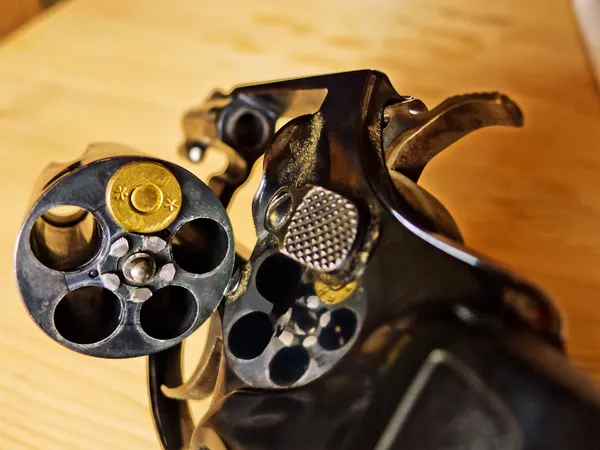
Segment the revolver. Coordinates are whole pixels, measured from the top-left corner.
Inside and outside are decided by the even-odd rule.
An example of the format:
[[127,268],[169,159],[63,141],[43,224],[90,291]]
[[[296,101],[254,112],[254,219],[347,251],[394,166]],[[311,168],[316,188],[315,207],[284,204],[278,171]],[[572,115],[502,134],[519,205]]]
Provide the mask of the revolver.
[[[102,358],[148,357],[148,383],[152,415],[160,444],[167,450],[314,449],[441,450],[600,449],[600,397],[595,386],[570,364],[564,352],[560,316],[549,298],[528,281],[465,246],[459,230],[449,211],[417,182],[429,160],[462,137],[484,126],[521,126],[524,118],[518,106],[502,93],[484,93],[455,96],[430,109],[418,99],[397,93],[386,75],[373,69],[240,86],[228,93],[214,92],[202,105],[187,112],[183,119],[185,142],[179,150],[189,161],[201,164],[205,153],[218,150],[226,155],[226,170],[204,182],[174,163],[146,156],[121,144],[92,144],[78,160],[69,164],[51,164],[41,176],[17,242],[15,265],[20,292],[31,318],[55,341],[74,351]],[[262,177],[251,206],[257,242],[249,257],[237,250],[227,208],[262,156]],[[183,340],[208,320],[209,336],[192,377],[184,381],[181,364]],[[212,396],[211,407],[198,423],[193,422],[188,403]]]

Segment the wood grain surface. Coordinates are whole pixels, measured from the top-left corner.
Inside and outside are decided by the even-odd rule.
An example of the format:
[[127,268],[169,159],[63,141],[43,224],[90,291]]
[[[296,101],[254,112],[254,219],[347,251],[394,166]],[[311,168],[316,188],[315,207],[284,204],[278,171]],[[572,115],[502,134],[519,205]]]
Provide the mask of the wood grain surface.
[[[413,95],[432,105],[455,93],[496,90],[507,93],[523,107],[526,124],[523,129],[487,129],[468,137],[435,159],[424,173],[423,184],[450,209],[462,230],[468,244],[525,274],[553,296],[566,318],[569,349],[575,363],[600,381],[600,106],[570,6],[567,0],[506,0],[498,3],[472,0],[275,1],[121,0],[72,0],[50,10],[0,43],[0,281],[4,288],[0,318],[0,449],[158,449],[148,407],[144,358],[120,361],[99,360],[70,352],[47,338],[28,317],[18,295],[12,268],[13,248],[35,177],[47,162],[73,160],[92,141],[117,141],[176,162],[175,149],[181,139],[179,118],[186,108],[201,101],[215,87],[228,88],[237,83],[371,67],[385,71],[400,92]],[[240,240],[252,243],[252,230],[248,221],[251,193],[248,189],[237,198],[233,219]],[[220,156],[211,155],[204,166],[192,169],[204,177],[224,163]]]
[[39,12],[42,8],[40,0],[0,0],[0,38],[14,29]]

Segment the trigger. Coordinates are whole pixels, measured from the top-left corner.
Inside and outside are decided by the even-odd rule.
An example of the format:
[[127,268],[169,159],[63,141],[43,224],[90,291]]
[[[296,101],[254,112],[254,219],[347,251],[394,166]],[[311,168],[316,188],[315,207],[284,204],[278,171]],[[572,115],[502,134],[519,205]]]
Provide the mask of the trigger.
[[523,116],[518,106],[505,95],[498,93],[481,93],[456,96],[447,99],[431,110],[427,110],[421,101],[413,99],[386,107],[384,111],[384,119],[387,124],[383,132],[383,145],[387,169],[398,171],[415,182],[418,180],[426,164],[444,149],[471,132],[484,127],[497,125],[519,127],[523,125]]

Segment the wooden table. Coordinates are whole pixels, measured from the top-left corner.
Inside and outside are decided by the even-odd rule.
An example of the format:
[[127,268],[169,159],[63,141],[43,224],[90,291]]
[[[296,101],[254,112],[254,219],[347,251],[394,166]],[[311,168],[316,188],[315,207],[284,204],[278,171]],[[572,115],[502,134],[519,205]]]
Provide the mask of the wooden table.
[[40,0],[2,0],[0,7],[0,38],[14,29],[39,12],[42,8]]
[[[46,337],[29,319],[19,299],[12,271],[12,249],[35,177],[48,160],[72,160],[92,141],[118,141],[172,160],[181,137],[179,120],[183,110],[200,101],[214,87],[228,88],[235,83],[370,67],[385,71],[402,93],[415,95],[431,105],[460,92],[499,90],[509,94],[522,105],[527,123],[524,129],[489,129],[470,136],[436,159],[426,171],[423,182],[454,214],[469,245],[513,267],[544,287],[555,299],[566,318],[569,349],[577,365],[600,381],[600,144],[600,105],[567,0],[512,0],[492,2],[444,0],[308,1],[298,2],[222,0],[218,2],[143,0],[73,0],[53,9],[4,41],[0,47],[0,117],[1,241],[0,280],[5,287],[0,318],[0,449],[60,449],[157,448],[147,401],[144,358],[109,362],[69,352]],[[240,239],[252,242],[252,231],[248,223],[250,191],[241,196],[233,216]],[[213,155],[198,173],[204,177],[223,162]]]

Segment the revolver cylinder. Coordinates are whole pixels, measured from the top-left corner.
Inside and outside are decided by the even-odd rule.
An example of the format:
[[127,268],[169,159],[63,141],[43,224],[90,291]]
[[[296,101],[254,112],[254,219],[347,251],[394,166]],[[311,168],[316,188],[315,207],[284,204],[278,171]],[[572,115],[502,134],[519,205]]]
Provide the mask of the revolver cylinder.
[[201,325],[216,309],[231,277],[235,252],[230,222],[221,204],[208,187],[192,174],[173,164],[139,155],[125,147],[104,144],[93,146],[76,162],[62,167],[53,164],[40,184],[41,189],[24,222],[17,245],[16,270],[20,291],[28,311],[40,327],[55,340],[76,351],[100,357],[126,357],[143,355],[166,349],[178,343]]

